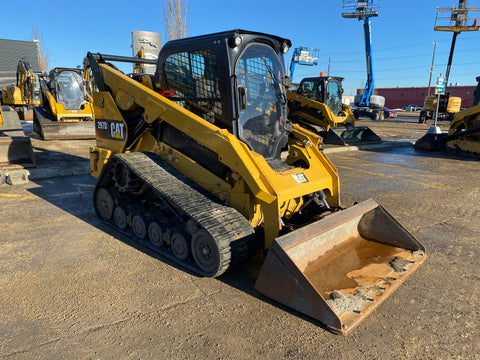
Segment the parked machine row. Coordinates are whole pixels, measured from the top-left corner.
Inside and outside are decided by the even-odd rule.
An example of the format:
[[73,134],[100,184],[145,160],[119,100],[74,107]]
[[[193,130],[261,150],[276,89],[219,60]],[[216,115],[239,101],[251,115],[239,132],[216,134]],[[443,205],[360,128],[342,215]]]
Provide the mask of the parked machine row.
[[19,59],[17,70],[17,83],[3,88],[2,93],[2,104],[13,107],[18,113],[20,120],[33,120],[35,132],[44,140],[60,140],[91,139],[95,138],[94,127],[94,119],[91,96],[86,91],[85,81],[82,69],[70,68],[54,68],[48,74],[32,71],[28,59]]

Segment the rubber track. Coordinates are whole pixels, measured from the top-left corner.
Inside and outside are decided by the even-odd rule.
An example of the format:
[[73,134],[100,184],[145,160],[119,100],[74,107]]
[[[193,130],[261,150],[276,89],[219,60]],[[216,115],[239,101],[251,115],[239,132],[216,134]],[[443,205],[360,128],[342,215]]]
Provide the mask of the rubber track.
[[[443,147],[444,151],[450,154],[463,155],[479,159],[480,157],[480,153],[473,153],[463,150],[465,149],[458,148],[455,150],[451,149],[446,146],[449,141],[453,141],[457,139],[468,141],[472,141],[467,138],[472,135],[477,138],[480,134],[480,126],[469,130],[465,130],[455,134],[449,135],[441,139],[441,146]],[[473,142],[480,142],[473,139]]]
[[[188,217],[194,219],[196,223],[210,234],[217,243],[221,253],[225,255],[224,260],[215,274],[207,274],[201,271],[192,260],[182,261],[177,258],[166,248],[157,248],[147,239],[143,240],[136,238],[130,230],[129,235],[133,237],[139,242],[191,271],[203,276],[218,276],[227,270],[229,266],[236,264],[245,260],[252,254],[255,247],[255,234],[253,228],[243,215],[231,207],[219,203],[211,194],[187,177],[181,173],[159,156],[153,153],[134,152],[115,155],[106,166],[109,167],[120,161],[126,165],[142,182],[147,184],[159,196],[182,211]],[[95,191],[106,181],[103,177],[111,173],[106,167]]]

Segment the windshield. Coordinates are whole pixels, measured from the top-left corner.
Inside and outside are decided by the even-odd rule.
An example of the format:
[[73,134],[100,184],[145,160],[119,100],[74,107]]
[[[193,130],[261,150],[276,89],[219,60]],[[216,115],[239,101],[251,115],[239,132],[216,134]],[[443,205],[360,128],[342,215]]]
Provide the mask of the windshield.
[[316,80],[318,81],[312,80],[306,80],[301,82],[301,84],[297,92],[303,96],[323,103],[324,102],[323,95],[323,82]]
[[253,44],[248,46],[238,61],[236,68],[238,91],[240,98],[239,125],[239,137],[243,140],[256,152],[267,158],[272,158],[277,156],[285,138],[285,133],[283,129],[283,125],[286,118],[285,110],[286,96],[281,82],[284,75],[282,63],[275,52],[268,46],[260,44]]
[[327,89],[327,105],[330,109],[335,115],[339,115],[342,110],[342,89],[341,84],[337,79],[332,79],[328,82]]
[[70,110],[77,110],[81,109],[82,104],[86,103],[85,96],[85,89],[83,83],[83,79],[79,73],[72,71],[62,71],[57,78],[56,90],[57,94],[57,101],[63,104],[64,108]]

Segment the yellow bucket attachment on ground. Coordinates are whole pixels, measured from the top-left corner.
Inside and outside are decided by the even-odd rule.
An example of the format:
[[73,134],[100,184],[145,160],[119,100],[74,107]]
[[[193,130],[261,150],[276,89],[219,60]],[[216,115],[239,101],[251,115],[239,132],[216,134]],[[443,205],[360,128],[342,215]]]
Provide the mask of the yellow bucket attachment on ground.
[[21,122],[16,111],[11,107],[3,105],[0,109],[0,118],[1,122],[0,129],[0,170],[19,168],[35,167],[35,160],[30,138],[24,134]]
[[256,290],[281,303],[324,323],[331,331],[344,334],[350,331],[393,292],[407,277],[413,273],[426,258],[425,248],[377,202],[371,199],[352,207],[332,214],[323,219],[275,239],[268,253],[255,285]]

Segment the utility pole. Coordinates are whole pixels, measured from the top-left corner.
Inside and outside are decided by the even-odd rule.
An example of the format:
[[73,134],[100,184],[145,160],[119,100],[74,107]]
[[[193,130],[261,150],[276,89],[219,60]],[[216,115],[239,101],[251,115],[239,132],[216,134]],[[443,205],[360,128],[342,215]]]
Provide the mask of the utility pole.
[[429,82],[427,96],[431,96],[430,95],[431,82],[432,76],[434,65],[434,61],[435,57],[436,49],[437,42],[436,41],[432,44],[434,44],[434,48],[433,52],[432,61],[430,72]]
[[330,76],[330,72],[331,58],[333,56],[329,55],[328,68],[327,72],[327,76]]

